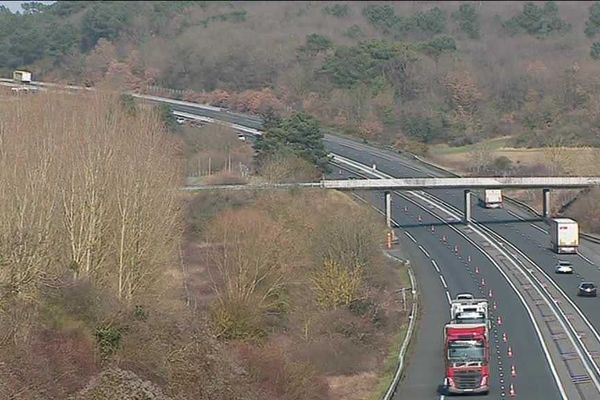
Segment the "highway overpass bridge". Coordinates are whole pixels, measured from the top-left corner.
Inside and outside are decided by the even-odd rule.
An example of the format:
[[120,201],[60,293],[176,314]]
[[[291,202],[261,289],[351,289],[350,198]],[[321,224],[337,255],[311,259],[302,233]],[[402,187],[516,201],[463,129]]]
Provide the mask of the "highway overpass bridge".
[[[391,211],[391,192],[397,190],[401,191],[435,189],[464,189],[463,216],[463,221],[468,224],[471,220],[471,191],[478,189],[543,189],[543,206],[542,217],[548,218],[550,210],[550,189],[576,189],[600,186],[600,177],[465,177],[436,177],[434,178],[410,178],[376,179],[330,180],[323,180],[319,182],[267,184],[190,186],[183,189],[190,192],[205,190],[249,190],[307,188],[346,190],[383,190],[385,194],[386,221],[390,227],[392,218]],[[377,170],[375,165],[372,170]]]

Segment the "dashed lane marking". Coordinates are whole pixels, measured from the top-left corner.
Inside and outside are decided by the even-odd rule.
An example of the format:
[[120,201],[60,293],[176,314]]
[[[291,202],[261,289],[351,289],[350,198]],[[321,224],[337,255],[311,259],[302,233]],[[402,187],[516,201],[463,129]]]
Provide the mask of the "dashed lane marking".
[[443,276],[441,275],[439,275],[441,281],[445,289],[447,289],[447,285],[445,281]]
[[430,258],[430,255],[425,248],[421,245],[418,246],[421,251],[429,258]]
[[405,235],[409,237],[414,243],[418,243],[417,242],[415,239],[409,232],[405,231],[404,230]]

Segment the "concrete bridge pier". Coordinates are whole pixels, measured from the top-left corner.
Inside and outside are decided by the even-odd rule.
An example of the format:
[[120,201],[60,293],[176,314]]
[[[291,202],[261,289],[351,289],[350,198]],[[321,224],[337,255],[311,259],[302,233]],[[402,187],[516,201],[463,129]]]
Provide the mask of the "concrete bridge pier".
[[392,224],[391,205],[391,193],[390,191],[386,191],[384,192],[385,204],[385,212],[386,224],[388,228],[392,228]]
[[469,190],[464,190],[464,216],[463,221],[465,224],[469,224],[471,220],[471,191]]
[[543,211],[542,215],[545,219],[549,218],[550,214],[550,189],[543,189]]

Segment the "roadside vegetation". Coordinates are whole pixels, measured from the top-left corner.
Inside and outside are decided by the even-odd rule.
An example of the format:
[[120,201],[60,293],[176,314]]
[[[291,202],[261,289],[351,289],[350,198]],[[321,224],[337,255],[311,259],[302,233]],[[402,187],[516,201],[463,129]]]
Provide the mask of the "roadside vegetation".
[[599,146],[597,129],[599,57],[600,3],[580,2],[400,2],[394,3],[348,2],[313,3],[225,2],[83,2],[61,1],[49,6],[28,2],[22,15],[0,10],[0,68],[6,72],[23,66],[33,70],[35,77],[96,85],[109,75],[131,89],[161,93],[262,115],[283,114],[293,111],[309,113],[326,125],[346,133],[424,153],[435,143],[461,146],[510,135],[513,147],[544,147],[563,139],[568,146]]
[[[19,399],[134,399],[366,399],[375,394],[392,341],[407,319],[395,290],[403,284],[404,274],[381,254],[385,231],[379,217],[340,193],[306,192],[183,194],[178,191],[187,173],[202,181],[219,183],[252,179],[293,180],[319,176],[320,132],[319,122],[303,116],[273,123],[278,134],[270,138],[269,154],[256,163],[251,146],[221,126],[174,125],[163,109],[142,107],[126,97],[100,92],[93,94],[43,94],[4,97],[0,104],[1,174],[2,270],[0,277],[0,397]],[[315,146],[284,145],[273,138],[292,138],[296,129],[313,131]]]

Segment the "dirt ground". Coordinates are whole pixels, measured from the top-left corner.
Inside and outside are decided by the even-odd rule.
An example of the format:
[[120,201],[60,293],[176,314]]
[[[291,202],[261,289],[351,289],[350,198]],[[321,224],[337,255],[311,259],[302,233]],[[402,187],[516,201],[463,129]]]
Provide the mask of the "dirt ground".
[[[563,148],[561,158],[567,172],[574,175],[596,175],[599,171],[600,149],[594,148]],[[434,146],[430,153],[429,159],[460,174],[466,174],[469,170],[475,146],[466,146],[455,150],[446,146]],[[548,151],[542,148],[533,148],[529,149],[521,148],[499,147],[491,150],[489,158],[491,162],[498,157],[504,156],[510,159],[515,166],[532,166],[538,164],[544,164],[548,163]]]

